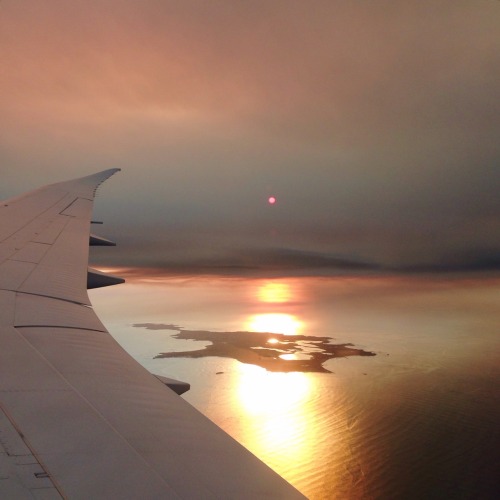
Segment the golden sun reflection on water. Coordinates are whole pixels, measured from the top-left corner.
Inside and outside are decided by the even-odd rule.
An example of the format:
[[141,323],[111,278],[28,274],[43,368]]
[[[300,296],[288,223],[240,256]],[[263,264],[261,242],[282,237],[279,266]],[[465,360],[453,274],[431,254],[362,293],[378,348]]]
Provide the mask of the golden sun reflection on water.
[[[348,429],[342,392],[336,393],[335,405],[323,405],[330,399],[323,396],[324,381],[315,374],[302,372],[272,372],[255,365],[239,364],[234,382],[234,403],[238,416],[239,438],[244,445],[283,477],[312,498],[332,498],[333,491],[342,491],[341,484],[346,463],[351,467],[350,434]],[[255,288],[253,294],[253,313],[244,320],[244,329],[249,331],[291,335],[302,334],[309,324],[302,315],[300,306],[304,300],[304,291],[294,284],[280,281],[266,281]],[[304,352],[280,352],[280,343],[284,340],[268,335],[267,344],[269,349],[276,349],[276,356],[284,361],[296,362],[302,359],[309,359],[310,355]],[[332,467],[327,483],[317,473],[318,456],[327,458]]]
[[310,399],[314,381],[308,374],[298,372],[284,373],[269,372],[253,365],[242,364],[238,366],[237,403],[242,409],[245,420],[245,442],[254,453],[263,458],[272,467],[290,478],[293,474],[294,464],[313,461],[314,449],[311,443],[315,443],[315,429],[313,416],[310,412],[310,406],[305,403]]
[[[238,436],[241,443],[284,478],[313,499],[334,498],[349,498],[349,492],[357,491],[363,486],[359,480],[361,468],[352,452],[358,445],[350,427],[355,424],[349,418],[349,406],[340,382],[333,383],[329,398],[324,397],[325,383],[315,374],[299,372],[270,372],[253,365],[239,364],[236,372],[234,398],[235,411],[238,415]],[[327,462],[329,467],[328,482],[322,476],[317,474],[318,459]],[[350,498],[362,498],[357,493]]]
[[256,332],[281,333],[291,335],[295,335],[301,331],[303,324],[296,316],[284,313],[266,313],[262,314],[256,314],[249,317],[245,326],[245,329]]
[[[294,335],[301,333],[304,323],[295,314],[291,314],[289,310],[293,303],[298,301],[300,293],[297,289],[286,282],[280,281],[266,281],[258,284],[253,293],[254,300],[256,299],[256,306],[264,308],[264,312],[252,315],[248,317],[245,323],[245,329],[256,332],[281,333],[279,334]],[[273,308],[269,312],[269,307]]]
[[261,368],[254,365],[241,364],[239,367],[239,383],[238,388],[239,398],[246,411],[253,415],[276,413],[281,413],[289,411],[291,406],[295,407],[300,404],[310,389],[311,382],[306,374],[299,372],[281,373],[283,372],[269,372]]

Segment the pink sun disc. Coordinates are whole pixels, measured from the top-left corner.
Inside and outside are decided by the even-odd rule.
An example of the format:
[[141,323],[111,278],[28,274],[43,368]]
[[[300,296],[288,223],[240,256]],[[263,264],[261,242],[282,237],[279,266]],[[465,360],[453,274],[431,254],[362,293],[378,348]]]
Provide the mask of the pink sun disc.
[[268,203],[272,205],[276,203],[276,198],[273,196],[272,196],[268,198]]

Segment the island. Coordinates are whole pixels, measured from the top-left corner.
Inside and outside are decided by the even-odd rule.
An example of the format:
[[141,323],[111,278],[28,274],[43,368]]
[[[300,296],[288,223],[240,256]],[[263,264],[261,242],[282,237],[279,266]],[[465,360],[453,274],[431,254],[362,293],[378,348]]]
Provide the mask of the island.
[[313,372],[332,373],[322,365],[327,361],[334,358],[344,358],[350,356],[375,356],[375,353],[354,347],[351,343],[332,344],[330,337],[319,337],[307,335],[293,335],[247,331],[218,332],[201,330],[185,330],[179,325],[155,323],[139,323],[132,326],[154,330],[173,330],[178,332],[172,338],[187,340],[212,342],[201,349],[188,351],[159,353],[155,358],[199,358],[212,356],[219,357],[231,358],[244,363],[257,365],[271,372]]

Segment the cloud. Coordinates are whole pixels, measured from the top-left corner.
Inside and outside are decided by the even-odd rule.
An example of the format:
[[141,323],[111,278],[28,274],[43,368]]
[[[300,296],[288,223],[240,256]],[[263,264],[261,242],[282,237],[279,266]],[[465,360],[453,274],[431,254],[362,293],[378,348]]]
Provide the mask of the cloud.
[[500,258],[498,252],[483,252],[449,255],[444,258],[424,263],[416,262],[397,265],[389,265],[370,261],[314,252],[309,252],[293,249],[270,248],[251,251],[245,250],[213,256],[201,255],[188,255],[180,256],[165,251],[163,258],[156,255],[147,260],[142,257],[137,259],[129,257],[102,259],[102,255],[94,261],[98,264],[124,265],[125,269],[119,269],[115,272],[134,278],[147,276],[152,279],[160,279],[164,276],[193,275],[240,277],[287,277],[310,276],[376,276],[425,274],[430,275],[455,275],[479,273],[498,273],[500,269]]
[[[500,74],[499,3],[485,0],[347,2],[319,0],[312,5],[298,0],[249,2],[177,0],[114,0],[78,2],[24,0],[0,3],[0,56],[2,60],[0,106],[2,183],[0,193],[5,198],[37,186],[116,166],[124,168],[121,176],[103,187],[96,209],[109,223],[109,233],[121,244],[122,260],[143,265],[164,261],[168,251],[173,262],[180,262],[178,253],[217,267],[217,253],[238,266],[272,266],[272,256],[234,257],[240,249],[295,248],[305,255],[362,255],[366,261],[394,267],[434,265],[448,254],[500,249],[500,163],[498,82]],[[279,200],[271,213],[263,200],[272,193]]]

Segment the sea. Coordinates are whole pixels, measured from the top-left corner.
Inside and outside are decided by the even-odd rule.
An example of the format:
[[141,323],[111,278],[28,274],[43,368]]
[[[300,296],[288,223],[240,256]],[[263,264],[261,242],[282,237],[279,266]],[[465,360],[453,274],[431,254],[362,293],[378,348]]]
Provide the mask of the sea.
[[[127,284],[91,291],[91,300],[98,315],[116,340],[150,372],[189,382],[192,388],[183,397],[297,488],[310,499],[500,499],[500,276],[388,276],[265,278],[201,276],[167,276],[150,271],[114,269],[115,274],[126,274]],[[200,350],[212,343],[208,340],[175,338],[181,331],[214,333],[239,332],[243,340],[248,332],[260,332],[271,350],[278,334],[307,336],[309,342],[292,344],[277,353],[283,360],[307,358],[325,346],[314,342],[315,337],[328,337],[327,342],[375,354],[329,357],[322,365],[323,371],[273,371],[229,357],[156,357],[160,354]]]

